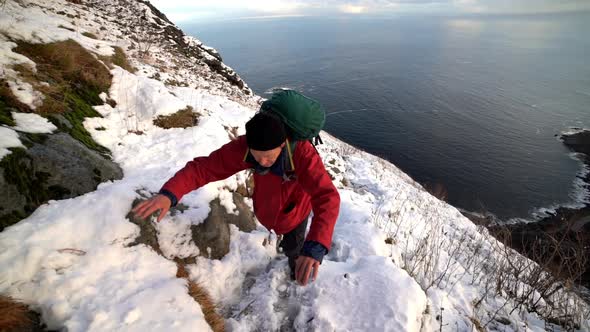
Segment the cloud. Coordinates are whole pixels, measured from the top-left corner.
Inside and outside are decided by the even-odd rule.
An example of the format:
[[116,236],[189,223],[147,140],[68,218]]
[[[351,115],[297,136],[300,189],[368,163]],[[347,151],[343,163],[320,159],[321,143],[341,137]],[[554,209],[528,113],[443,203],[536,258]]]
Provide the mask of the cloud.
[[364,13],[367,11],[367,7],[358,5],[347,4],[345,5],[341,5],[339,8],[340,12],[350,14],[357,14]]
[[408,12],[412,13],[431,14],[442,13],[449,14],[482,13],[520,14],[533,13],[550,13],[568,11],[590,11],[590,1],[586,0],[445,0],[350,0],[345,2],[336,0],[253,0],[249,1],[237,0],[198,0],[150,0],[154,5],[161,10],[175,22],[191,20],[230,19],[279,16],[326,15],[340,14],[344,15],[363,14],[378,14],[383,15]]

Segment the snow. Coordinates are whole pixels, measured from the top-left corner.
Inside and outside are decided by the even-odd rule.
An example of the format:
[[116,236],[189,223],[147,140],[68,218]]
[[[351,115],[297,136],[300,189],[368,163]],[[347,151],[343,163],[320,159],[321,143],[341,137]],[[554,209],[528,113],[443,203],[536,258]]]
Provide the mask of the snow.
[[[188,294],[185,280],[176,278],[176,265],[171,259],[199,255],[199,248],[191,241],[190,227],[204,221],[210,212],[209,203],[217,197],[228,212],[236,211],[231,192],[247,179],[243,172],[203,187],[185,196],[181,201],[188,209],[168,216],[155,225],[163,257],[144,245],[128,247],[139,233],[139,227],[125,219],[133,200],[157,192],[165,181],[194,157],[207,155],[232,139],[229,132],[245,133],[244,123],[255,114],[257,97],[240,99],[228,86],[192,72],[193,67],[156,67],[154,59],[171,62],[169,54],[154,44],[151,64],[134,59],[139,70],[135,75],[120,68],[112,69],[113,85],[103,99],[112,98],[117,104],[94,106],[103,117],[87,118],[83,124],[95,140],[112,151],[113,160],[124,170],[124,179],[102,183],[95,191],[74,198],[47,202],[31,215],[0,233],[0,292],[21,300],[40,312],[49,329],[76,331],[209,331],[200,306]],[[485,279],[484,263],[499,261],[498,244],[453,207],[431,196],[406,174],[388,162],[354,148],[323,132],[324,144],[317,148],[341,195],[341,211],[335,229],[332,249],[321,264],[317,280],[303,287],[289,280],[287,258],[276,249],[277,236],[258,224],[252,233],[243,233],[231,224],[230,252],[220,260],[210,260],[205,252],[187,267],[191,279],[204,286],[225,317],[227,331],[278,330],[290,327],[297,331],[467,331],[473,330],[473,319],[505,331],[544,331],[545,322],[535,313],[510,311],[504,295],[487,297],[477,309],[472,303],[484,293],[478,280]],[[16,39],[44,42],[74,38],[89,50],[108,53],[111,45],[129,45],[113,22],[100,21],[106,28],[104,40],[93,40],[56,26],[72,26],[63,16],[33,5],[25,10],[14,2],[7,2],[5,11],[0,11],[0,31]],[[55,129],[38,115],[14,113],[16,128],[0,127],[0,157],[9,153],[8,147],[22,146],[16,130],[48,133]],[[189,106],[200,116],[197,126],[184,129],[162,129],[152,123],[157,116],[170,114]],[[31,61],[11,51],[13,43],[1,43],[2,67]],[[74,14],[80,8],[67,2],[39,0],[35,3]],[[165,79],[187,79],[188,87],[172,87],[153,77],[156,72]],[[511,325],[495,326],[492,313],[498,311]],[[19,88],[26,86],[8,69],[3,74]],[[88,9],[87,16],[97,20],[100,12]],[[36,92],[25,90],[20,101]],[[92,23],[81,24],[75,26],[90,30]],[[197,39],[186,37],[187,42],[201,45]],[[430,264],[419,264],[423,254]],[[105,5],[103,10],[119,10]]]
[[[339,330],[343,327],[350,330],[377,331],[419,331],[421,323],[420,318],[426,307],[427,299],[425,294],[414,280],[404,271],[393,264],[391,260],[381,256],[363,256],[352,264],[328,261],[322,268],[322,277],[311,287],[311,291],[316,292],[317,301],[308,310],[306,317],[314,317],[312,328],[322,331]],[[299,319],[295,322],[303,325],[306,319]],[[342,301],[342,299],[350,299],[353,301]],[[368,316],[372,319],[361,319]]]
[[35,90],[31,84],[23,81],[18,78],[12,80],[8,80],[8,84],[11,90],[15,97],[21,102],[29,106],[33,110],[34,110],[41,105],[43,99],[43,95],[39,92]]
[[7,148],[24,147],[19,138],[17,132],[12,129],[6,127],[0,126],[0,160],[12,152]]
[[140,130],[147,129],[150,125],[153,118],[158,115],[168,115],[177,111],[187,106],[178,98],[169,92],[163,83],[157,80],[137,76],[128,72],[120,68],[113,70],[113,79],[110,94],[114,100],[118,101],[118,108],[126,111],[126,116],[129,123],[137,124],[139,126],[134,130]]
[[58,128],[46,119],[37,114],[33,113],[28,113],[12,112],[12,116],[16,123],[13,129],[24,132],[33,133],[51,133]]
[[[63,16],[48,11],[32,3],[24,10],[18,2],[12,1],[3,2],[0,12],[0,66],[8,69],[0,71],[0,79],[6,79],[11,90],[18,100],[27,105],[34,111],[42,102],[42,94],[34,89],[31,84],[22,80],[17,72],[10,68],[16,64],[28,64],[34,69],[35,63],[12,50],[18,45],[11,40],[18,40],[31,43],[48,43],[73,39],[92,52],[104,56],[111,56],[115,52],[108,42],[89,38],[82,35],[85,31],[78,26],[74,26]],[[71,11],[65,6],[64,11]]]

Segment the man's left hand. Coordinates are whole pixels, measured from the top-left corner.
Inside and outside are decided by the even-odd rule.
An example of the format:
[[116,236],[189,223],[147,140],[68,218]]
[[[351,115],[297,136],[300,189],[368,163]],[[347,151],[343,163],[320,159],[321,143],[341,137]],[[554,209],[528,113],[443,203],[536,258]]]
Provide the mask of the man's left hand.
[[314,281],[317,277],[318,272],[320,263],[316,260],[310,257],[304,256],[299,256],[296,260],[296,279],[300,285],[305,286],[309,279],[311,273],[313,268],[313,274],[312,281]]

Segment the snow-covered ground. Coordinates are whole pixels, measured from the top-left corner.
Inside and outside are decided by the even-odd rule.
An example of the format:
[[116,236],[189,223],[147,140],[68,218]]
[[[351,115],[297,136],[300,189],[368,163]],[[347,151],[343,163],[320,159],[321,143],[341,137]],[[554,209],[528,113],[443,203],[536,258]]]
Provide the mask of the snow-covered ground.
[[[124,179],[103,183],[93,192],[71,199],[47,202],[27,218],[0,233],[0,292],[18,298],[39,311],[50,329],[73,331],[205,331],[209,329],[199,305],[187,293],[185,280],[176,278],[176,265],[168,258],[198,255],[198,248],[188,240],[190,224],[201,224],[209,212],[209,203],[218,196],[229,211],[233,209],[229,193],[246,180],[244,173],[207,185],[184,197],[182,202],[190,208],[179,215],[167,216],[156,226],[164,258],[145,246],[127,247],[139,233],[139,228],[125,219],[133,201],[143,193],[154,192],[191,158],[209,153],[229,141],[228,128],[236,128],[243,135],[245,122],[254,115],[256,97],[230,98],[202,77],[179,66],[165,71],[135,58],[139,70],[135,75],[120,68],[112,69],[113,81],[108,97],[116,101],[115,108],[107,104],[94,107],[104,117],[86,119],[85,126],[97,142],[112,150],[113,158],[124,170]],[[342,197],[341,211],[334,234],[332,250],[324,260],[317,280],[303,288],[288,279],[286,258],[276,251],[276,236],[261,226],[247,234],[232,226],[230,251],[221,261],[200,257],[189,268],[191,277],[206,288],[226,319],[227,331],[313,330],[318,331],[439,331],[475,331],[477,323],[492,331],[544,331],[546,324],[537,314],[515,311],[505,295],[485,296],[486,266],[500,266],[502,246],[449,205],[437,199],[392,164],[354,148],[324,133],[319,151]],[[11,51],[14,46],[6,37],[41,43],[72,38],[91,51],[109,55],[111,46],[127,45],[130,41],[109,19],[100,21],[107,29],[100,41],[81,36],[84,29],[94,32],[91,22],[101,17],[99,9],[79,7],[62,1],[38,1],[8,2],[0,13],[2,78],[13,82],[18,99],[34,108],[40,97],[6,66],[31,61]],[[15,131],[50,132],[54,129],[41,117],[16,114],[16,128],[0,127],[0,156],[6,155],[6,147],[21,146]],[[198,126],[185,129],[162,129],[152,124],[156,116],[169,114],[190,105],[201,115]],[[190,83],[188,87],[169,86],[154,77],[155,72],[177,78],[179,71]],[[84,14],[75,24],[54,11],[71,11],[78,7]],[[154,45],[152,58],[166,58],[172,55]],[[62,25],[75,27],[75,32],[56,27]]]

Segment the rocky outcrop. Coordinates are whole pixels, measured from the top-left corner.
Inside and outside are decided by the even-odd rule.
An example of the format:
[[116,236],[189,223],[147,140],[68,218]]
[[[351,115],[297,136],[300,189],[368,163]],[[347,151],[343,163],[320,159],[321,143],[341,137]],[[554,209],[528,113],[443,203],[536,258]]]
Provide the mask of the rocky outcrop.
[[197,42],[193,39],[187,39],[184,33],[170,21],[167,18],[164,14],[147,1],[140,0],[139,2],[145,4],[151,11],[155,17],[151,17],[156,23],[151,27],[158,30],[162,28],[164,40],[172,40],[177,44],[178,51],[190,58],[195,58],[199,59],[209,66],[211,70],[217,73],[226,79],[226,80],[240,89],[247,95],[252,95],[252,91],[247,86],[243,80],[230,68],[223,64],[223,61],[220,55],[215,49],[205,46],[201,43]]
[[66,133],[58,133],[46,135],[29,135],[21,134],[21,141],[25,142],[28,148],[12,149],[12,153],[2,159],[0,163],[0,230],[9,225],[29,215],[39,206],[49,200],[57,200],[75,197],[95,190],[99,183],[110,180],[120,179],[124,176],[121,168],[113,162],[105,158],[98,152],[90,149]]
[[44,172],[50,174],[46,181],[46,186],[51,187],[60,186],[65,193],[63,198],[74,197],[95,190],[98,184],[105,181],[119,179],[123,178],[123,173],[120,167],[113,162],[104,158],[97,152],[88,148],[67,134],[63,133],[58,133],[53,135],[49,135],[46,141],[42,144],[36,144],[27,150],[36,172]]
[[[174,24],[161,12],[147,1],[141,0],[134,1],[112,0],[107,1],[89,0],[84,4],[99,11],[107,17],[113,17],[117,18],[115,22],[110,22],[119,26],[120,30],[134,42],[126,51],[136,58],[150,57],[152,46],[170,53],[174,57],[174,64],[208,80],[203,88],[222,93],[234,101],[248,104],[253,103],[253,92],[236,72],[222,62],[222,58],[216,50],[206,46],[198,40],[187,35]],[[149,61],[163,72],[168,72],[170,78],[165,82],[186,86],[188,83],[182,73],[178,75],[167,70],[168,64],[160,59],[156,58]]]
[[[254,220],[254,216],[250,208],[244,203],[244,197],[237,193],[232,193],[233,202],[236,206],[236,213],[228,213],[227,209],[223,206],[218,198],[213,200],[210,204],[211,211],[203,223],[191,226],[191,234],[192,240],[199,249],[200,255],[206,257],[214,259],[221,259],[229,252],[230,238],[230,234],[229,223],[237,226],[242,232],[251,232],[256,228],[256,224]],[[137,218],[134,214],[130,213],[126,216],[130,221],[140,227],[140,234],[131,245],[144,244],[154,249],[157,253],[162,254],[158,241],[157,230],[154,225],[154,223]],[[170,209],[170,214],[175,215],[183,212],[187,207],[179,203],[177,206]],[[183,263],[195,263],[195,257],[187,257],[189,258],[177,259]],[[133,207],[141,201],[137,200],[133,203]]]
[[581,130],[581,131],[569,134],[565,134],[560,136],[560,137],[564,144],[574,151],[580,153],[587,154],[585,155],[590,156],[590,130]]
[[213,200],[210,204],[211,212],[205,221],[198,225],[191,226],[192,236],[194,242],[199,248],[201,255],[215,259],[220,259],[229,252],[230,236],[229,223],[237,226],[241,231],[248,232],[253,231],[256,227],[253,214],[250,209],[244,202],[243,197],[237,193],[233,193],[233,201],[237,208],[237,214],[228,213],[225,207],[221,205],[219,199]]

